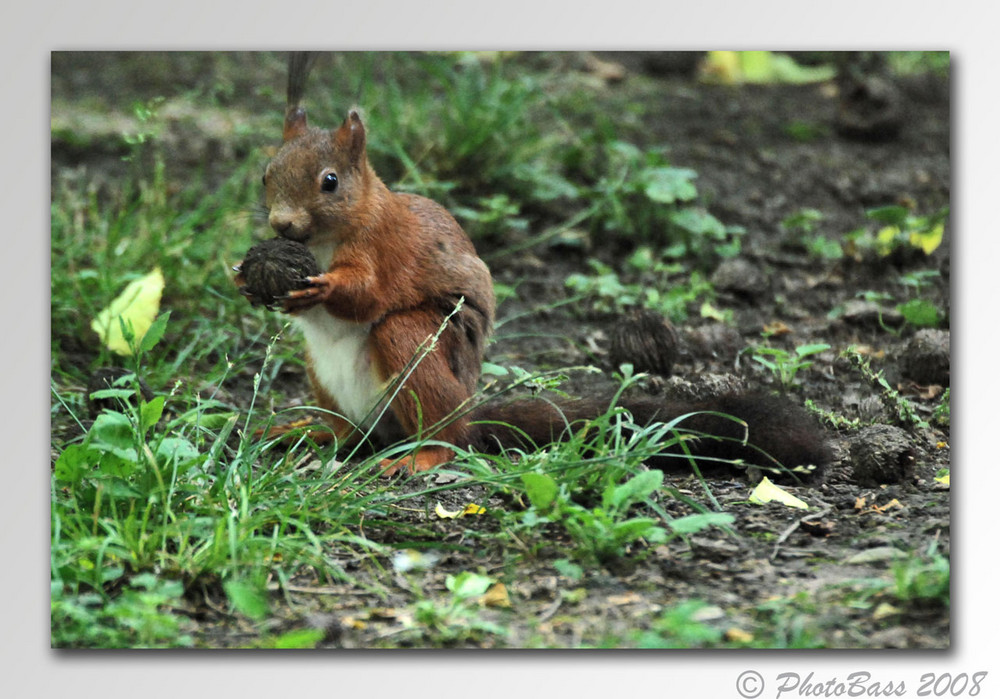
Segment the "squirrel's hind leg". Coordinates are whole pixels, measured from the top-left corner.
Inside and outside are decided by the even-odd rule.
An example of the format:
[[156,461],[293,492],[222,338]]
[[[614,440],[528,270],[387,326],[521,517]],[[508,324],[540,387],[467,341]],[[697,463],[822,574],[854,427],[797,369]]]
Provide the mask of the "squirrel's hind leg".
[[[462,406],[472,397],[482,360],[477,343],[451,325],[438,337],[435,347],[421,357],[426,345],[437,331],[442,320],[440,312],[432,308],[419,308],[411,311],[391,314],[374,326],[371,332],[373,356],[382,375],[387,379],[409,373],[389,407],[409,438],[434,440],[460,445],[468,441],[469,417],[462,414]],[[453,451],[443,446],[427,446],[398,461],[387,460],[382,464],[386,476],[404,468],[411,472],[425,471],[447,462],[454,456]]]

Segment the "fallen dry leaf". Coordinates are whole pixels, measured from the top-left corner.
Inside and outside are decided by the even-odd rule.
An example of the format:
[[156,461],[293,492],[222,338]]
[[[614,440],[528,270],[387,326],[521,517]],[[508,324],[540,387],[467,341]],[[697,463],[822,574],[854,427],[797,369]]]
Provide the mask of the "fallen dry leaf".
[[132,349],[123,336],[120,319],[131,328],[135,343],[139,343],[149,329],[156,317],[159,310],[161,297],[165,284],[164,277],[160,268],[156,267],[148,274],[131,282],[91,323],[91,328],[96,332],[107,347],[117,353],[126,356],[132,354]]
[[736,643],[748,643],[754,641],[754,635],[751,633],[738,628],[732,628],[725,631],[724,635],[725,641]]
[[481,598],[480,601],[485,606],[492,607],[511,608],[511,604],[506,586],[503,583],[499,582],[491,586]]
[[754,504],[763,504],[773,501],[779,502],[787,506],[802,509],[808,509],[808,504],[795,496],[776,485],[765,476],[749,496],[749,501]]
[[779,336],[792,333],[791,328],[781,321],[779,320],[764,325],[763,328],[764,333],[770,336]]
[[479,515],[485,513],[486,509],[478,505],[472,503],[465,505],[461,510],[448,511],[438,502],[435,507],[435,513],[439,518],[448,519],[453,519],[469,515]]

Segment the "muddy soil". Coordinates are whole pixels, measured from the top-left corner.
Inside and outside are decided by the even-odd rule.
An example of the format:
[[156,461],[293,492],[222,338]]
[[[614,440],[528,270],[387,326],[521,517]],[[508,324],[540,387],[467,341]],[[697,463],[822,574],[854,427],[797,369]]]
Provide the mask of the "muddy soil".
[[[721,222],[745,228],[740,262],[724,262],[711,272],[719,295],[714,306],[735,311],[729,328],[695,314],[678,328],[683,348],[671,379],[651,378],[645,388],[653,392],[682,392],[716,381],[775,387],[772,375],[739,351],[760,341],[764,326],[784,327],[771,344],[787,348],[817,342],[831,345],[789,390],[793,398],[839,420],[825,422],[837,456],[822,485],[787,489],[813,506],[808,513],[777,504],[751,505],[746,500],[752,486],[746,473],[714,474],[707,480],[713,495],[735,518],[735,538],[712,533],[646,551],[625,568],[588,570],[579,582],[564,577],[553,566],[564,542],[549,540],[530,558],[477,535],[478,522],[460,526],[432,515],[436,502],[451,510],[476,500],[477,493],[455,489],[415,507],[410,517],[455,547],[431,568],[395,585],[379,577],[392,575],[352,561],[339,561],[353,575],[395,590],[388,598],[328,581],[297,579],[285,593],[290,604],[268,624],[271,632],[311,625],[326,629],[325,647],[421,646],[426,640],[411,631],[412,585],[443,592],[447,573],[475,569],[505,577],[512,609],[485,607],[480,616],[511,629],[507,638],[473,631],[454,641],[458,646],[528,646],[629,645],[660,611],[691,597],[707,603],[700,618],[739,638],[739,629],[758,629],[762,606],[802,594],[809,602],[787,605],[786,624],[804,620],[824,646],[945,648],[950,638],[950,609],[937,605],[849,604],[865,594],[862,580],[889,580],[892,562],[927,550],[932,542],[945,557],[951,552],[949,488],[934,477],[950,465],[948,426],[930,419],[948,382],[949,238],[931,255],[904,254],[882,260],[824,259],[808,253],[781,221],[807,207],[823,212],[814,232],[835,240],[864,225],[867,208],[906,202],[925,215],[949,204],[949,92],[946,78],[904,78],[897,83],[906,107],[900,135],[883,143],[840,138],[832,126],[838,102],[831,85],[726,87],[701,84],[685,74],[655,72],[641,56],[607,56],[625,68],[625,78],[594,91],[612,109],[642,103],[643,145],[668,144],[671,165],[693,168],[707,207]],[[565,276],[585,269],[588,254],[620,268],[627,250],[608,250],[592,239],[590,248],[542,247],[511,257],[488,245],[481,250],[499,281],[518,285],[518,297],[502,304],[498,318],[518,318],[503,325],[488,359],[529,368],[592,364],[611,371],[608,350],[615,317],[567,305],[520,317],[526,309],[552,305],[566,297]],[[864,300],[864,292],[910,298],[900,276],[923,268],[939,272],[920,293],[945,313],[940,331],[920,333],[902,322],[889,303]],[[198,616],[196,638],[211,646],[252,644],[262,628],[227,614],[210,600]],[[856,345],[928,425],[907,424],[839,352]],[[689,475],[670,474],[670,484],[695,499],[705,499],[701,485]],[[285,388],[290,395],[305,389],[303,377],[292,375]],[[688,511],[669,499],[663,505],[680,516]],[[412,480],[399,488],[425,486]]]

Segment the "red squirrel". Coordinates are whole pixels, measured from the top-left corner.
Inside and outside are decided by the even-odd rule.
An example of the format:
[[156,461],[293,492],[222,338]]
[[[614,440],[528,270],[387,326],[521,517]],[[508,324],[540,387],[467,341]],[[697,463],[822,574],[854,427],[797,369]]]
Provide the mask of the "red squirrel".
[[[361,426],[385,444],[404,439],[432,440],[462,447],[528,446],[557,440],[567,424],[601,414],[608,408],[608,400],[575,400],[556,405],[543,400],[524,399],[505,404],[485,403],[468,411],[479,380],[486,343],[492,329],[496,304],[490,271],[457,221],[440,205],[424,197],[390,191],[374,171],[367,157],[365,124],[353,109],[340,126],[329,131],[308,125],[301,99],[309,61],[298,53],[291,58],[288,97],[281,148],[267,166],[264,179],[269,224],[279,236],[306,244],[325,272],[307,279],[307,287],[288,292],[281,301],[283,310],[295,318],[305,337],[307,373],[316,399],[338,440],[347,440]],[[650,398],[620,401],[641,425],[700,411],[715,411],[743,419],[749,427],[715,415],[699,414],[686,419],[683,426],[724,438],[693,440],[692,452],[719,458],[754,458],[760,453],[741,442],[746,433],[751,443],[787,467],[810,465],[821,468],[830,457],[824,438],[808,415],[784,399],[765,395],[731,395],[700,403],[673,402]],[[383,460],[383,474],[425,471],[450,461],[455,453],[447,446],[425,445],[399,461]],[[385,388],[407,371],[405,380],[384,412]],[[412,361],[443,326],[435,346],[414,366]],[[376,425],[365,424],[366,418],[384,413]]]

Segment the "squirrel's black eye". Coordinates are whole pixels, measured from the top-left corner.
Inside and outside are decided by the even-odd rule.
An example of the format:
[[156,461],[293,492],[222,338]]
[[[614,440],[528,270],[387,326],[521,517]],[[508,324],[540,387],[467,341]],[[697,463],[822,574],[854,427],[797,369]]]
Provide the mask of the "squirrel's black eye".
[[331,172],[324,175],[321,182],[321,190],[324,192],[331,192],[335,191],[338,185],[338,179],[336,174]]

